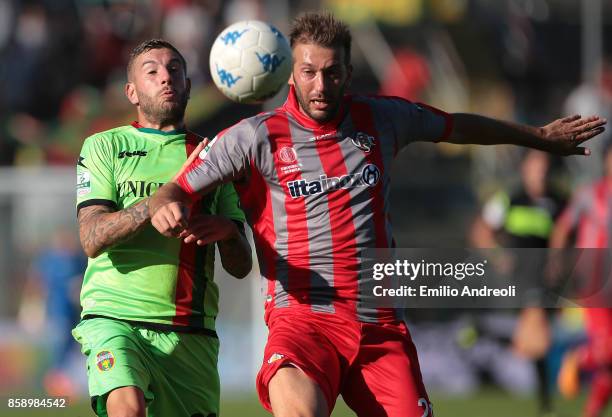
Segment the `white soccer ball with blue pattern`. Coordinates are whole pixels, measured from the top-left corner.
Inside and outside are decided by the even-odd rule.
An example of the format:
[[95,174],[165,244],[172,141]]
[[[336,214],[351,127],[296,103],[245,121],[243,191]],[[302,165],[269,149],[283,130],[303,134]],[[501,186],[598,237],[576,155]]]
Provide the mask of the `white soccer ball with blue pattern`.
[[267,23],[254,20],[249,20],[232,24],[222,31],[215,40],[210,53],[210,69],[213,81],[223,94],[234,101],[247,104],[261,102],[275,95],[287,82],[291,72],[292,62],[291,48],[287,39],[279,30]]

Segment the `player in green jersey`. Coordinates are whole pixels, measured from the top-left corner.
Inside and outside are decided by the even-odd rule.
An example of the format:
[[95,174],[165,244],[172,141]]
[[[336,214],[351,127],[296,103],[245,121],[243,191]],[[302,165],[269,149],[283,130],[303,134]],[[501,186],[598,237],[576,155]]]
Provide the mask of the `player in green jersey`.
[[138,122],[96,134],[86,139],[77,166],[77,207],[81,244],[89,259],[81,293],[82,319],[73,332],[87,358],[89,388],[94,410],[101,416],[146,416],[157,416],[216,417],[219,412],[219,380],[217,370],[218,340],[215,330],[215,320],[218,310],[218,288],[213,279],[216,241],[224,268],[238,279],[246,276],[251,268],[251,250],[244,236],[244,215],[239,207],[237,195],[231,183],[224,185],[195,203],[192,218],[201,230],[206,230],[206,238],[198,244],[186,244],[179,239],[165,239],[151,227],[148,208],[149,197],[188,161],[188,157],[204,152],[201,138],[185,129],[183,117],[191,89],[184,58],[171,44],[161,40],[149,40],[136,47],[130,56],[125,94],[137,110]]

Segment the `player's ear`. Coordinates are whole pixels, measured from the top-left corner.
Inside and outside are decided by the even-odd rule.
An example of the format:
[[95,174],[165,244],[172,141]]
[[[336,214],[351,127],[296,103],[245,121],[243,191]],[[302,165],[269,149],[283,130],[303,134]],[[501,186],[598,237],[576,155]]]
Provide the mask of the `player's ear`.
[[136,90],[134,84],[131,82],[127,82],[125,85],[124,91],[126,96],[130,102],[131,103],[135,105],[137,105],[139,101],[138,102],[138,98]]
[[191,83],[191,82],[190,78],[186,78],[186,87],[187,99],[190,99]]
[[291,72],[291,74],[288,80],[288,85],[294,85],[295,83],[294,84],[293,72]]

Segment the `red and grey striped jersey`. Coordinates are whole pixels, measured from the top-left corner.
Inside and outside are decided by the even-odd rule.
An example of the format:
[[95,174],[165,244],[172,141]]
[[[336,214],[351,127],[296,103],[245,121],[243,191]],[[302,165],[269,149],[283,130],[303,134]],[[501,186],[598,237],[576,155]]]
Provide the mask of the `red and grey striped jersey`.
[[607,248],[610,244],[610,238],[612,231],[612,191],[608,179],[604,178],[582,189],[577,192],[568,206],[560,217],[559,221],[566,223],[570,229],[576,229],[576,248]]
[[294,90],[291,89],[286,103],[280,108],[245,119],[219,134],[177,181],[187,193],[208,192],[221,182],[234,181],[242,206],[253,230],[262,277],[267,281],[266,315],[274,308],[306,308],[314,311],[341,314],[352,319],[368,322],[387,322],[396,320],[394,310],[375,308],[359,300],[360,290],[372,276],[363,263],[363,251],[369,248],[386,248],[394,246],[389,213],[389,200],[391,163],[402,147],[414,141],[436,141],[446,138],[452,129],[452,118],[447,114],[431,107],[392,97],[346,96],[335,119],[322,125],[300,112]]

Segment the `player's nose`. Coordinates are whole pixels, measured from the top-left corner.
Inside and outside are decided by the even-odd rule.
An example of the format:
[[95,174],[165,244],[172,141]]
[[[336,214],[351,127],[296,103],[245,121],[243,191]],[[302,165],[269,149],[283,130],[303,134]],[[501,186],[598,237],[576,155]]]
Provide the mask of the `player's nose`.
[[313,88],[315,92],[319,93],[324,91],[325,89],[325,81],[323,76],[320,72],[315,78],[314,81]]
[[172,82],[172,76],[170,72],[167,68],[162,68],[159,70],[159,74],[160,80],[162,83],[163,84],[171,84]]

